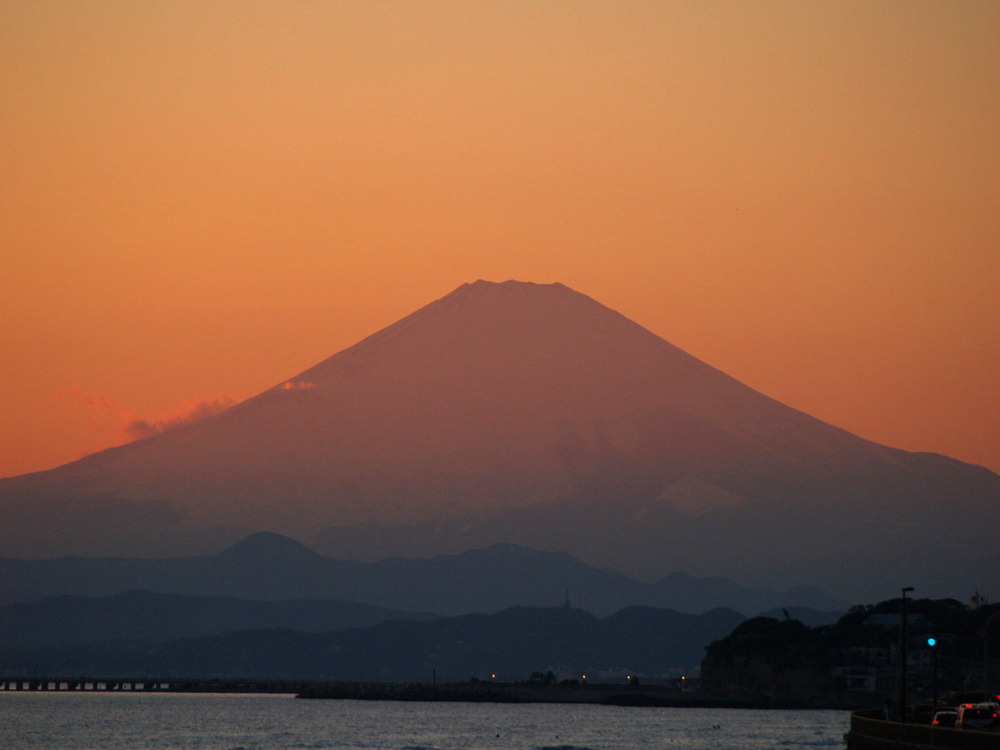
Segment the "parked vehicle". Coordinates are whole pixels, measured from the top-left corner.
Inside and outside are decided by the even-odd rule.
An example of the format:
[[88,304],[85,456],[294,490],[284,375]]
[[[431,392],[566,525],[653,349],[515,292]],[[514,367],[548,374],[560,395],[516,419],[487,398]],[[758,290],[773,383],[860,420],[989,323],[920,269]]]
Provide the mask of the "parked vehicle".
[[994,710],[992,704],[964,704],[958,707],[958,716],[955,726],[962,729],[990,730],[998,723],[998,712]]
[[932,720],[932,726],[941,727],[955,727],[958,717],[958,711],[954,710],[940,710],[935,713]]

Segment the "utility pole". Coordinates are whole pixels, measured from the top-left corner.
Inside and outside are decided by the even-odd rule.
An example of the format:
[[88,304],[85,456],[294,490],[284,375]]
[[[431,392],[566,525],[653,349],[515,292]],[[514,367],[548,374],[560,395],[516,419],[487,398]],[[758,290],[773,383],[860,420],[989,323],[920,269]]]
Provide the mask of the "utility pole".
[[1000,616],[1000,612],[996,612],[989,617],[981,631],[983,639],[983,687],[984,701],[990,701],[988,675],[988,650],[989,628],[993,620]]
[[908,623],[907,604],[907,593],[914,591],[913,587],[903,587],[902,592],[902,599],[901,616],[899,632],[899,665],[898,682],[896,691],[897,701],[896,713],[898,721],[905,721],[907,717],[907,627]]

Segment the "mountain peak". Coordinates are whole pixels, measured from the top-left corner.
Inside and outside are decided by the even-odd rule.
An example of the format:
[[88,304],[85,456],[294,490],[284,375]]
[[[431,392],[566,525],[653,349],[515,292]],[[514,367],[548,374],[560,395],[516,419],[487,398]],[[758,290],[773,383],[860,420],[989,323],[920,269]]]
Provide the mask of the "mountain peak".
[[[940,535],[948,513],[993,518],[988,508],[1000,498],[1000,476],[938,458],[930,459],[876,445],[766,397],[595,300],[561,284],[480,280],[462,286],[291,379],[201,422],[101,453],[55,470],[0,481],[0,517],[21,519],[0,531],[5,550],[106,555],[113,544],[146,550],[166,539],[220,533],[236,525],[249,531],[271,529],[303,539],[327,533],[346,542],[323,550],[371,559],[409,554],[432,555],[504,542],[572,554],[593,563],[652,578],[678,568],[701,575],[755,568],[779,585],[821,580],[818,574],[797,576],[804,559],[833,576],[846,567],[844,545],[866,551],[852,556],[858,569],[872,570],[878,559],[909,559],[911,551],[948,546]],[[975,540],[953,539],[970,567],[928,571],[948,581],[958,572],[991,570],[999,521],[990,521]],[[290,539],[264,533],[250,537],[222,554],[260,559],[314,554]],[[935,562],[920,557],[899,573],[904,583]],[[904,530],[895,521],[901,516],[914,519]]]
[[[500,320],[512,318],[516,320],[541,314],[545,316],[562,308],[563,312],[556,317],[571,313],[578,316],[581,308],[589,308],[592,314],[618,316],[614,312],[589,297],[558,282],[542,283],[514,280],[496,282],[481,279],[473,282],[463,284],[441,298],[419,309],[385,331],[391,331],[397,327],[417,320],[442,324],[448,317],[469,314],[472,307],[485,311],[502,311]],[[486,319],[476,317],[476,322],[481,325]]]
[[560,282],[544,283],[516,280],[512,279],[500,282],[480,279],[473,282],[466,283],[457,288],[455,292],[462,291],[480,293],[520,293],[569,292],[579,294]]
[[272,532],[255,532],[223,550],[217,557],[222,559],[245,560],[254,559],[267,562],[277,560],[287,561],[292,560],[303,560],[321,557],[302,543],[283,535]]

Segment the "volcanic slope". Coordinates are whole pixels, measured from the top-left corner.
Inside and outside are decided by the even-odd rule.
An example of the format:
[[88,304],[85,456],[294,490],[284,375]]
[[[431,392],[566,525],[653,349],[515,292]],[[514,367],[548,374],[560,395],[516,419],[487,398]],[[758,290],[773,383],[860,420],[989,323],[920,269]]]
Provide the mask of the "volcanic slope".
[[[811,567],[839,577],[892,564],[894,575],[916,574],[923,564],[905,548],[932,542],[952,574],[969,574],[985,563],[997,563],[995,510],[1000,499],[1000,476],[941,456],[909,453],[877,445],[776,402],[691,356],[594,300],[559,284],[475,282],[464,286],[327,360],[212,418],[47,471],[0,481],[0,500],[13,515],[0,538],[10,554],[171,554],[213,551],[239,534],[266,529],[313,539],[325,553],[365,557],[454,551],[501,541],[567,551],[587,561],[650,576],[675,570],[732,576],[735,566],[756,583],[800,584]],[[955,512],[978,518],[962,537],[947,536]]]

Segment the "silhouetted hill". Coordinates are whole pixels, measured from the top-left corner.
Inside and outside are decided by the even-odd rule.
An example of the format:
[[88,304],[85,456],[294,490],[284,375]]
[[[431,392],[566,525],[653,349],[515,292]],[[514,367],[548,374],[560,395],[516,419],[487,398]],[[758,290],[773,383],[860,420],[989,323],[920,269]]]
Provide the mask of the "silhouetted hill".
[[19,557],[205,555],[252,532],[270,529],[314,542],[322,554],[375,562],[390,556],[421,557],[486,548],[499,542],[568,553],[590,564],[651,581],[674,571],[739,579],[742,584],[772,588],[811,584],[839,595],[870,599],[905,585],[948,591],[956,579],[988,593],[1000,560],[1000,475],[941,456],[907,452],[875,444],[766,397],[595,301],[562,285],[482,281],[465,285],[345,350],[213,417],[42,472],[0,480],[0,550]]
[[391,558],[371,564],[319,556],[297,542],[275,534],[256,534],[214,556],[172,559],[90,558],[59,558],[51,560],[0,559],[0,604],[60,595],[103,597],[131,590],[206,596],[223,596],[250,599],[337,599],[393,609],[455,615],[471,612],[493,612],[513,606],[550,606],[562,604],[568,595],[572,604],[603,616],[630,605],[649,605],[696,613],[727,605],[749,616],[774,607],[810,606],[816,609],[845,609],[847,605],[812,589],[791,593],[748,589],[720,578],[698,579],[677,573],[653,585],[635,580],[615,571],[591,567],[564,553],[543,552],[509,544],[424,559]]
[[10,674],[29,670],[52,675],[146,674],[179,677],[240,677],[399,681],[430,681],[435,671],[440,680],[488,679],[494,673],[502,680],[527,680],[532,673],[552,670],[562,676],[601,675],[654,675],[696,668],[707,643],[730,632],[743,618],[731,610],[718,610],[699,616],[647,608],[624,611],[604,620],[574,608],[512,608],[490,615],[476,614],[425,622],[388,621],[371,627],[323,634],[300,633],[285,629],[253,630],[157,643],[128,641],[0,651],[0,662]]
[[0,606],[0,639],[5,647],[13,647],[130,639],[163,641],[169,639],[188,638],[248,629],[284,628],[304,632],[323,632],[368,626],[387,620],[430,620],[434,615],[386,609],[357,603],[331,600],[302,600],[260,601],[221,597],[204,597],[131,591],[100,598],[61,596]]
[[[722,699],[737,698],[767,701],[787,701],[791,696],[805,704],[852,707],[877,706],[894,699],[899,666],[898,651],[902,601],[897,598],[872,606],[855,606],[833,624],[810,628],[800,621],[759,617],[746,620],[725,637],[710,644],[702,665],[702,691],[705,696]],[[934,600],[918,599],[908,601],[908,695],[910,703],[932,705],[936,677],[938,697],[947,702],[949,693],[983,689],[984,670],[997,664],[985,664],[984,632],[990,633],[1000,612],[1000,605],[967,606],[953,599]],[[933,652],[926,639],[932,635],[936,642]],[[977,692],[971,699],[983,700],[983,692]]]

